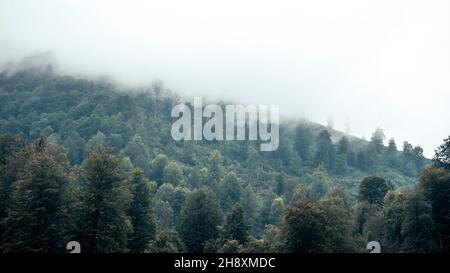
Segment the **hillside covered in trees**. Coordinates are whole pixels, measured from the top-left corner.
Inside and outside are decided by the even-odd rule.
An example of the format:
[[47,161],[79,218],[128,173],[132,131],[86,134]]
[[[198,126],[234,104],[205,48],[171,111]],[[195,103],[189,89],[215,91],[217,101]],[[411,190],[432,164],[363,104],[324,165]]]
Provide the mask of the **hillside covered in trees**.
[[0,252],[65,252],[66,242],[79,241],[84,252],[364,252],[368,241],[380,241],[383,252],[448,252],[450,245],[450,204],[449,139],[438,149],[433,162],[423,156],[423,148],[404,142],[399,148],[393,139],[386,141],[382,129],[376,129],[368,141],[304,120],[280,123],[280,148],[273,152],[260,152],[256,141],[174,141],[169,132],[174,119],[170,115],[172,107],[184,101],[157,81],[147,88],[125,88],[108,80],[91,80],[60,75],[49,67],[0,72]]

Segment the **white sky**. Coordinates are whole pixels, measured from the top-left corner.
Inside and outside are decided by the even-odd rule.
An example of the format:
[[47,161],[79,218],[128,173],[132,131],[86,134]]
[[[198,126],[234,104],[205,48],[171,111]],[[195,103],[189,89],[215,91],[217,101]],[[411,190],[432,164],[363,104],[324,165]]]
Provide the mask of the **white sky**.
[[394,137],[399,148],[404,139],[423,147],[427,156],[431,156],[433,151],[450,132],[450,1],[411,1],[368,1],[356,0],[352,1],[318,0],[311,1],[181,0],[138,1],[62,0],[0,0],[0,62],[17,59],[33,53],[51,50],[65,68],[72,72],[95,74],[109,74],[126,83],[139,84],[147,83],[158,77],[172,90],[184,96],[203,95],[212,99],[220,98],[231,99],[248,104],[279,104],[282,116],[303,117],[324,124],[331,116],[337,129],[344,130],[344,124],[349,121],[352,134],[369,138],[376,127],[380,126],[388,137]]

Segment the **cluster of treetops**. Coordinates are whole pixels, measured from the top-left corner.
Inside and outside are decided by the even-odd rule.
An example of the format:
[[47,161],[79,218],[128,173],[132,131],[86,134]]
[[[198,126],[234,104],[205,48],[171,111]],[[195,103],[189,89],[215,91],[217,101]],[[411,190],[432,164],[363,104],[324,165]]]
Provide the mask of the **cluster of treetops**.
[[405,142],[400,152],[392,139],[386,147],[382,130],[378,128],[368,142],[319,125],[302,121],[295,126],[282,123],[279,150],[270,153],[257,151],[258,143],[245,141],[177,142],[170,138],[170,109],[181,100],[157,81],[149,88],[137,88],[124,92],[120,86],[109,81],[78,79],[68,76],[60,76],[46,70],[25,70],[14,73],[6,72],[0,73],[0,144],[0,252],[65,252],[67,241],[79,241],[83,252],[365,252],[366,242],[373,240],[380,241],[383,252],[448,252],[450,243],[450,207],[449,138],[437,150],[432,163],[424,157],[422,148]]

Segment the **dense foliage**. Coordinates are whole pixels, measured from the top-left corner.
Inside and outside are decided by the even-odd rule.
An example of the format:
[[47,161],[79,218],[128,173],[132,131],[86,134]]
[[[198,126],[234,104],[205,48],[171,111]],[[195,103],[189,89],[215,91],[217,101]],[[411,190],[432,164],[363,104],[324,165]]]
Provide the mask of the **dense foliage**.
[[[57,75],[48,68],[0,73],[0,252],[64,252],[66,243],[71,240],[79,241],[84,252],[354,252],[364,251],[368,240],[380,241],[384,251],[409,252],[448,251],[450,243],[450,208],[449,139],[438,149],[433,165],[424,157],[422,148],[405,142],[400,152],[392,138],[386,147],[383,131],[377,128],[369,142],[307,121],[285,122],[280,125],[280,148],[274,152],[259,152],[257,141],[174,141],[170,135],[172,107],[182,101],[156,80],[150,88],[126,89],[105,80],[89,80]],[[419,173],[420,182],[416,188],[416,177]]]

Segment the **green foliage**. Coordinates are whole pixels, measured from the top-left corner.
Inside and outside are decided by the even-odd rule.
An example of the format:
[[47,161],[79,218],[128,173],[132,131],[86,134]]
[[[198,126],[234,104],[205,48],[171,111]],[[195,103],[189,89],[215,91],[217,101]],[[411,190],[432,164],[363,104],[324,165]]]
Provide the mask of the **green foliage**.
[[174,227],[174,213],[172,208],[169,203],[169,202],[158,199],[155,205],[155,211],[158,221],[158,230],[161,231],[165,231],[170,229]]
[[148,153],[147,148],[142,139],[138,134],[135,134],[122,151],[125,154],[130,158],[133,165],[147,171],[147,173],[149,168],[148,163],[148,157],[149,157]]
[[121,158],[116,155],[109,149],[99,145],[94,151],[90,152],[86,161],[83,165],[82,179],[85,184],[82,198],[83,206],[83,212],[80,233],[82,240],[80,240],[84,247],[84,252],[122,252],[127,250],[128,235],[132,228],[130,218],[126,215],[126,210],[132,199],[132,195],[130,191],[130,187],[124,172]]
[[158,233],[155,239],[149,242],[149,246],[147,252],[152,253],[179,253],[184,251],[185,247],[178,234],[178,233],[172,230],[166,230]]
[[[0,217],[0,243],[2,251],[34,251],[63,252],[68,240],[80,240],[84,252],[180,252],[184,251],[233,252],[269,252],[288,251],[311,252],[342,252],[365,251],[365,241],[369,239],[379,240],[387,252],[448,251],[449,238],[448,149],[448,140],[438,149],[434,162],[435,168],[425,170],[420,177],[420,185],[410,193],[402,188],[386,193],[391,187],[390,183],[382,183],[372,175],[391,181],[394,187],[414,186],[415,178],[428,164],[421,147],[406,143],[399,153],[393,140],[385,148],[383,130],[377,129],[370,142],[306,121],[280,123],[280,149],[271,153],[259,152],[257,141],[207,142],[174,141],[170,136],[170,110],[181,101],[157,80],[150,89],[125,90],[107,81],[94,81],[27,70],[16,73],[0,73]],[[47,141],[26,144],[47,135]],[[221,207],[228,214],[223,226]]]
[[358,196],[360,201],[364,201],[370,204],[375,204],[380,205],[383,203],[384,197],[390,188],[390,185],[384,178],[375,176],[371,176],[363,179],[359,187]]
[[296,200],[286,208],[286,212],[283,219],[282,228],[282,241],[286,252],[294,252],[309,253],[326,251],[327,229],[327,221],[325,212],[321,208],[315,201],[301,198],[301,199]]
[[408,194],[405,204],[404,218],[401,233],[404,238],[402,246],[403,251],[410,252],[432,252],[435,247],[433,240],[434,222],[431,216],[431,207],[422,194],[417,192],[412,192]]
[[240,180],[237,175],[233,172],[229,172],[229,173],[225,175],[221,181],[219,186],[220,190],[220,201],[222,209],[227,211],[235,204],[239,202],[242,194],[243,189],[242,189]]
[[333,188],[319,201],[319,205],[325,213],[327,222],[326,228],[327,238],[327,251],[340,253],[355,252],[358,248],[356,245],[355,239],[353,236],[353,226],[351,206],[349,198],[346,193],[342,188]]
[[313,136],[310,130],[304,125],[301,124],[296,127],[294,145],[294,150],[298,153],[302,160],[308,161],[311,157],[312,148],[313,140]]
[[[70,239],[70,232],[74,230],[74,221],[70,218],[71,206],[73,199],[73,185],[74,177],[69,173],[67,161],[62,160],[65,156],[61,150],[52,150],[44,139],[39,139],[30,145],[14,155],[23,159],[13,187],[9,189],[11,195],[5,210],[1,224],[3,232],[2,236],[1,251],[8,252],[63,252],[65,243]],[[17,148],[22,144],[9,142],[8,150]],[[5,152],[5,143],[3,138],[2,152]]]
[[269,223],[274,224],[278,224],[283,213],[285,208],[284,202],[282,198],[275,198],[272,203],[270,209],[269,219]]
[[391,251],[399,251],[402,244],[404,240],[402,232],[402,228],[404,219],[405,204],[407,196],[403,190],[392,190],[394,191],[389,191],[387,195],[385,196],[383,212],[385,220],[385,231],[386,239],[390,242],[389,249]]
[[160,185],[164,182],[163,179],[163,173],[165,168],[168,163],[168,161],[167,157],[163,154],[158,154],[151,162],[150,164],[151,168],[151,173],[150,177]]
[[432,217],[436,226],[436,235],[441,251],[450,252],[450,170],[442,168],[429,167],[420,175],[418,188],[424,195],[431,205],[432,211]]
[[384,147],[385,134],[381,128],[377,128],[373,134],[371,138],[371,144],[374,146],[376,153],[380,153],[383,151]]
[[206,188],[202,188],[191,193],[188,197],[179,217],[177,229],[189,252],[203,252],[204,244],[210,239],[217,237],[219,232],[218,227],[222,221],[222,214],[217,200],[213,192]]
[[314,156],[314,160],[315,166],[320,166],[318,165],[323,164],[327,170],[333,170],[333,169],[335,162],[335,155],[336,157],[335,149],[332,143],[330,133],[326,130],[322,130],[317,138],[316,151]]
[[438,148],[435,153],[435,155],[433,159],[434,164],[441,167],[448,169],[450,169],[450,135],[448,138],[444,139],[444,143],[438,147]]
[[128,209],[128,214],[130,218],[132,226],[132,230],[128,239],[128,249],[132,252],[143,252],[147,247],[150,240],[154,239],[156,230],[155,217],[152,208],[151,199],[156,190],[156,185],[154,182],[150,182],[145,175],[142,169],[133,169],[129,176],[129,181],[133,198],[129,208]]
[[224,238],[228,240],[236,240],[238,243],[243,244],[247,243],[249,235],[250,225],[246,216],[245,215],[241,205],[237,203],[231,210],[227,216],[224,227],[223,234]]
[[156,199],[161,201],[168,202],[173,212],[176,218],[179,214],[186,199],[186,198],[190,191],[187,188],[179,186],[175,187],[170,183],[163,183],[158,189],[156,195]]
[[313,199],[318,200],[324,195],[326,194],[330,186],[331,182],[326,170],[324,166],[322,165],[321,165],[313,171],[312,176],[312,180],[313,180],[310,186],[310,194]]
[[218,252],[221,253],[240,253],[244,252],[244,249],[242,245],[241,246],[237,240],[227,240],[222,247]]
[[165,182],[173,184],[175,186],[183,182],[183,173],[181,169],[176,162],[170,162],[164,167],[162,175],[162,181]]
[[338,154],[347,155],[350,151],[350,143],[347,137],[345,136],[343,136],[338,143],[337,152]]

